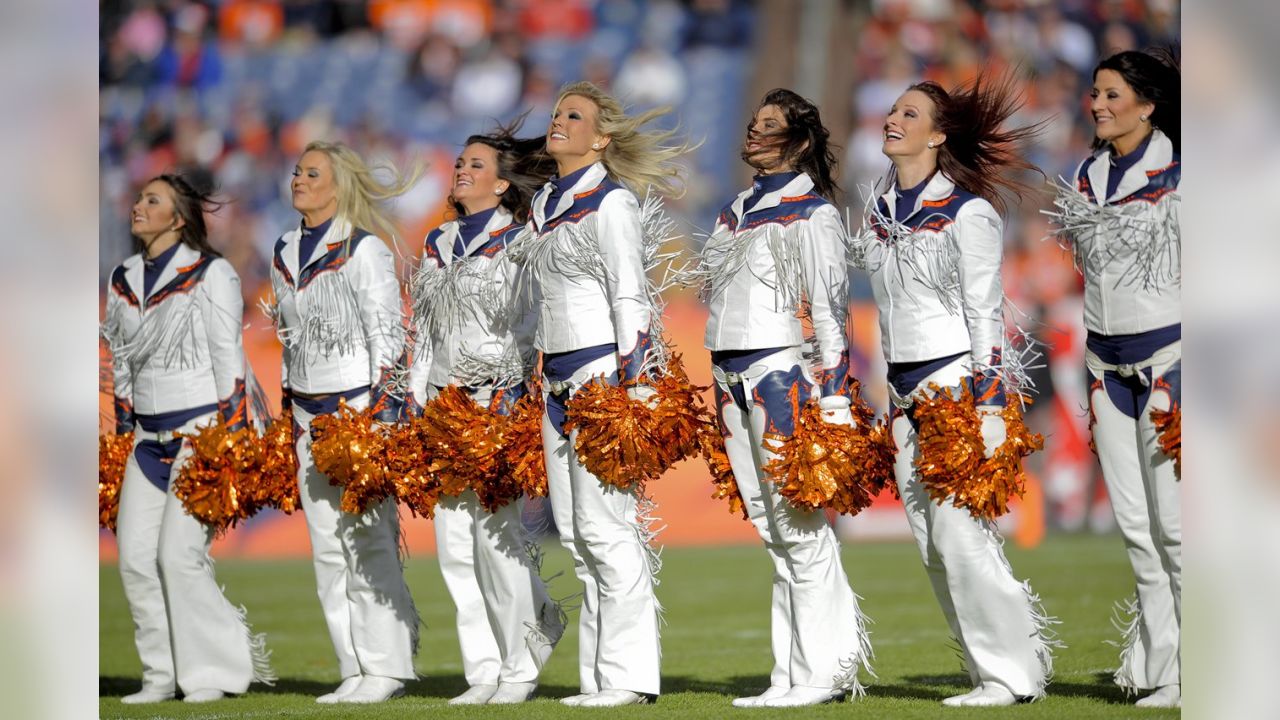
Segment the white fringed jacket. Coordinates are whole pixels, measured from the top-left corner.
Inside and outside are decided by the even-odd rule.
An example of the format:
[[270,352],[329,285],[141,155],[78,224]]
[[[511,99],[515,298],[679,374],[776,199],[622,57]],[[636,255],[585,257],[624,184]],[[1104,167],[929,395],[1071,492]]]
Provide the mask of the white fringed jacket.
[[336,217],[308,259],[299,257],[302,227],[286,233],[275,244],[271,274],[275,303],[269,310],[283,346],[282,387],[287,391],[313,395],[335,393],[370,385],[370,405],[379,419],[394,421],[399,413],[400,398],[392,390],[393,371],[401,359],[404,343],[401,294],[392,253],[381,239]]
[[869,227],[858,233],[853,250],[854,264],[868,271],[878,309],[883,352],[887,363],[902,363],[932,360],[969,352],[975,375],[975,396],[981,404],[1004,404],[1003,387],[997,379],[1009,370],[1004,361],[1015,359],[1005,349],[1001,268],[1003,245],[1003,220],[988,201],[958,187],[939,170],[933,175],[918,196],[913,210],[905,217],[896,217],[897,188],[891,183],[870,214]]
[[613,343],[618,347],[619,377],[624,382],[635,380],[644,366],[651,346],[650,332],[653,309],[645,274],[644,235],[639,204],[634,193],[609,178],[602,163],[589,166],[552,208],[546,205],[553,186],[547,183],[534,198],[527,236],[519,240],[518,261],[535,281],[537,316],[535,347],[545,353],[560,353]]
[[749,187],[719,214],[714,231],[701,252],[699,275],[703,281],[703,295],[710,309],[704,341],[709,351],[746,350],[799,346],[804,342],[800,311],[805,306],[812,324],[821,364],[821,382],[824,395],[847,392],[848,344],[845,330],[848,304],[847,234],[834,205],[813,192],[814,182],[802,172],[777,191],[766,193],[747,211],[742,206],[753,191]]
[[1074,251],[1076,263],[1085,280],[1085,325],[1090,331],[1104,335],[1136,334],[1181,322],[1180,155],[1174,151],[1170,140],[1155,128],[1142,157],[1125,172],[1112,196],[1104,197],[1112,167],[1110,149],[1100,149],[1078,167],[1074,187],[1059,186],[1055,204],[1058,210],[1046,212],[1057,226],[1060,239]]
[[506,248],[525,228],[514,222],[511,214],[499,206],[481,231],[467,242],[463,257],[454,258],[454,246],[461,230],[461,222],[449,221],[426,236],[421,265],[411,288],[415,337],[414,355],[408,377],[414,400],[421,406],[426,400],[428,384],[443,387],[452,383],[467,387],[488,386],[505,387],[523,380],[537,360],[532,348],[533,312],[524,299],[518,268],[506,257]]
[[222,417],[235,426],[247,421],[246,370],[242,344],[243,303],[239,277],[228,261],[180,244],[159,276],[150,295],[144,296],[144,260],[142,254],[132,255],[112,271],[102,332],[112,352],[117,432],[132,431],[134,414],[157,415],[217,404]]

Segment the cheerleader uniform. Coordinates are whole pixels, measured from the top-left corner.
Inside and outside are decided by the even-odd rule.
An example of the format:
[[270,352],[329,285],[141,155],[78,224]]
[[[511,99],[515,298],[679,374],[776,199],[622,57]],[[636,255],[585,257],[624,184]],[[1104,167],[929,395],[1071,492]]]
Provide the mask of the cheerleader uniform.
[[534,198],[527,242],[520,259],[534,281],[538,307],[534,346],[543,353],[544,399],[543,441],[553,515],[561,540],[574,559],[575,573],[584,586],[579,618],[579,665],[581,690],[585,696],[616,689],[652,699],[660,692],[659,610],[646,531],[637,519],[638,493],[606,485],[581,465],[573,448],[577,433],[564,431],[565,404],[578,389],[596,377],[611,383],[634,384],[650,346],[649,330],[652,307],[646,291],[639,204],[633,193],[607,177],[604,165],[599,162],[547,183]]
[[[398,551],[399,526],[395,500],[389,498],[356,516],[340,509],[342,490],[316,469],[311,454],[311,422],[317,416],[336,412],[340,400],[357,410],[374,407],[376,419],[393,423],[399,416],[399,402],[388,386],[403,348],[400,289],[391,252],[382,240],[338,217],[313,228],[302,226],[283,235],[274,247],[271,280],[276,299],[273,314],[284,349],[282,375],[285,402],[293,407],[301,500],[312,546],[317,591],[344,682],[340,695],[359,690],[353,678],[414,679],[413,659],[418,637],[418,616],[404,579]],[[362,679],[358,686],[374,685]]]
[[117,531],[120,573],[135,625],[135,642],[143,668],[143,690],[124,702],[144,702],[172,698],[177,688],[193,700],[211,690],[229,694],[244,693],[251,681],[273,682],[262,635],[250,633],[243,612],[227,602],[216,580],[208,551],[214,532],[185,511],[182,501],[173,494],[172,482],[192,454],[191,441],[175,436],[224,419],[233,430],[247,426],[250,413],[242,339],[243,303],[239,278],[229,262],[179,243],[152,260],[138,254],[126,259],[111,275],[103,333],[112,349],[117,433],[134,432],[134,447],[127,463],[120,497]]
[[[531,345],[532,315],[520,300],[516,267],[505,257],[506,246],[524,229],[500,206],[446,223],[426,237],[421,270],[414,282],[416,350],[409,377],[413,403],[422,405],[451,383],[465,389],[473,399],[501,415],[508,415],[526,391],[524,381],[537,360]],[[564,628],[557,605],[551,601],[535,566],[536,547],[526,534],[521,521],[524,498],[519,498],[489,513],[470,488],[456,497],[441,497],[435,508],[434,521],[441,572],[457,609],[456,619],[466,681],[477,692],[464,696],[475,702],[519,701],[527,697]]]
[[[998,412],[1005,405],[1003,295],[1001,275],[1003,221],[989,202],[959,187],[940,171],[915,188],[903,190],[894,183],[878,201],[870,229],[854,245],[855,264],[868,270],[879,313],[882,348],[889,367],[889,388],[892,401],[891,430],[896,448],[894,472],[907,517],[938,602],[963,654],[975,695],[986,691],[998,696],[1000,686],[1017,699],[1041,698],[1052,673],[1051,641],[1045,637],[1047,622],[1028,583],[1016,581],[1002,548],[1002,540],[994,523],[973,518],[968,510],[932,500],[916,474],[914,464],[919,452],[913,399],[934,383],[945,389],[969,384],[982,418],[982,434],[988,455],[1004,441],[1004,423]],[[966,695],[948,699],[946,704],[965,704]]]
[[[773,666],[766,695],[734,701],[739,705],[774,704],[794,687],[791,697],[816,696],[819,689],[829,691],[826,699],[842,698],[849,690],[861,694],[857,671],[870,660],[870,647],[857,601],[841,563],[839,544],[824,512],[798,509],[780,495],[778,486],[763,470],[776,456],[767,443],[769,436],[791,436],[799,409],[811,397],[820,397],[826,420],[850,423],[848,374],[846,234],[835,207],[813,191],[813,179],[801,172],[757,176],[752,186],[724,208],[701,255],[709,313],[704,343],[712,354],[719,425],[740,495],[774,565],[771,611]],[[816,379],[801,351],[804,340],[799,310],[808,307],[822,372]]]
[[1110,500],[1136,577],[1136,599],[1127,609],[1131,614],[1115,682],[1129,692],[1180,684],[1181,509],[1179,481],[1174,461],[1163,451],[1152,414],[1180,409],[1181,374],[1180,275],[1180,157],[1162,131],[1155,129],[1135,151],[1117,159],[1107,147],[1084,161],[1077,171],[1075,188],[1060,188],[1059,204],[1068,214],[1059,218],[1085,280],[1086,361],[1091,376],[1090,409],[1093,438]]

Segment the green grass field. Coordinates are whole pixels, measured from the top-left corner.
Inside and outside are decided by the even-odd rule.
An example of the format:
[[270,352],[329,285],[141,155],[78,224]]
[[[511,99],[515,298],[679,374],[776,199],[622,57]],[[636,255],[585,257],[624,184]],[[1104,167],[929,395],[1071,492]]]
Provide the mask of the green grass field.
[[[942,708],[940,699],[969,689],[913,546],[902,542],[845,546],[844,566],[871,619],[877,678],[870,678],[868,695],[858,702],[792,710],[731,708],[731,698],[765,688],[771,663],[768,634],[769,564],[762,548],[754,546],[666,550],[658,595],[666,609],[663,636],[663,694],[656,705],[604,711],[563,707],[555,699],[577,693],[576,630],[571,628],[545,670],[536,700],[523,706],[450,707],[444,701],[465,689],[450,602],[433,557],[411,557],[406,575],[425,624],[416,668],[422,679],[409,684],[407,697],[376,706],[316,705],[314,697],[331,690],[339,680],[316,597],[310,562],[219,562],[217,572],[230,600],[247,605],[255,630],[266,631],[279,681],[275,687],[253,686],[247,695],[197,707],[174,701],[146,706],[124,706],[118,698],[139,688],[141,671],[132,642],[132,626],[114,564],[100,568],[100,715],[104,718],[391,718],[431,716],[505,718],[587,717],[613,713],[646,718],[712,718],[735,716],[922,718],[1016,716],[1021,718],[1178,717],[1178,711],[1137,710],[1109,680],[1118,652],[1104,641],[1119,638],[1110,623],[1111,603],[1132,591],[1130,574],[1119,537],[1051,536],[1034,551],[1007,550],[1018,577],[1031,579],[1048,612],[1060,618],[1059,636],[1069,647],[1057,653],[1055,679],[1044,702],[999,709]],[[556,597],[576,590],[566,552],[547,541],[547,574],[567,570],[551,587]]]

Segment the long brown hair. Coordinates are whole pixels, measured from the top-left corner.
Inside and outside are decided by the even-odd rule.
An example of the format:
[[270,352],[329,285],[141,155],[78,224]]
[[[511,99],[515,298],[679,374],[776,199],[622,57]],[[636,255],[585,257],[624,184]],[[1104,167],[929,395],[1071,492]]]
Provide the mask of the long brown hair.
[[1044,123],[1004,130],[1001,126],[1022,106],[1013,75],[992,82],[981,73],[971,84],[947,91],[934,81],[918,82],[907,89],[924,93],[933,103],[932,121],[937,131],[945,134],[946,139],[938,149],[938,168],[958,186],[988,200],[1003,216],[1007,209],[1002,190],[1021,199],[1025,193],[1036,192],[1034,187],[1011,176],[1015,171],[1032,171],[1044,177],[1044,173],[1022,155],[1022,146],[1041,131]]
[[[772,142],[777,145],[781,158],[796,170],[807,174],[813,182],[815,192],[833,203],[841,188],[832,177],[838,164],[829,139],[829,132],[823,124],[817,106],[797,93],[785,88],[777,88],[767,93],[759,103],[756,111],[768,105],[778,106],[787,122],[787,127]],[[753,134],[749,123],[747,133]],[[748,161],[744,149],[743,160]]]
[[[172,190],[175,215],[185,221],[183,227],[179,229],[179,241],[197,251],[217,257],[222,255],[209,244],[205,213],[218,211],[225,203],[214,198],[214,189],[192,180],[182,174],[174,173],[165,173],[152,178],[146,183],[163,182]],[[141,240],[135,236],[134,241],[135,252],[141,252],[146,249]]]
[[[516,134],[527,116],[527,112],[508,125],[499,125],[492,133],[471,135],[466,141],[463,147],[473,144],[481,144],[493,149],[497,157],[497,177],[508,182],[508,186],[499,199],[500,205],[509,212],[517,223],[523,223],[528,220],[532,198],[537,191],[557,170],[554,159],[545,151],[546,137],[517,138]],[[449,204],[459,217],[466,214],[466,209],[450,195]]]

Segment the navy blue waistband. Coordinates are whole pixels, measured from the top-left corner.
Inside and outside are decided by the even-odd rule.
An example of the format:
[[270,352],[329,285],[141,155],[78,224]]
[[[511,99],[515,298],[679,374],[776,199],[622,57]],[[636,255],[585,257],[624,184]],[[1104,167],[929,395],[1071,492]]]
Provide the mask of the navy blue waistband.
[[1107,364],[1134,364],[1150,358],[1156,351],[1181,339],[1181,323],[1140,333],[1123,335],[1103,335],[1089,331],[1087,338],[1087,348]]
[[349,390],[319,396],[305,397],[294,395],[291,402],[313,416],[328,415],[337,411],[341,399],[349,400],[368,393],[371,387],[367,385]]
[[559,353],[543,355],[543,373],[550,381],[561,382],[568,380],[576,371],[595,360],[617,352],[617,347],[616,343],[611,343]]
[[193,408],[150,415],[136,415],[136,421],[146,432],[161,432],[174,430],[184,425],[191,420],[207,414],[216,412],[218,408],[217,402],[207,405]]
[[755,363],[762,359],[787,348],[788,346],[759,349],[712,351],[711,356],[712,364],[724,371],[729,372],[741,373]]
[[888,381],[892,386],[899,396],[905,396],[914,391],[925,378],[963,356],[967,352],[961,352],[948,356],[930,360],[906,362],[888,363]]

